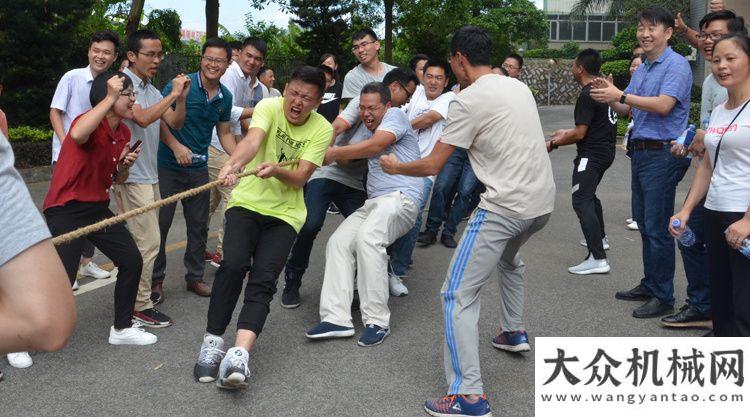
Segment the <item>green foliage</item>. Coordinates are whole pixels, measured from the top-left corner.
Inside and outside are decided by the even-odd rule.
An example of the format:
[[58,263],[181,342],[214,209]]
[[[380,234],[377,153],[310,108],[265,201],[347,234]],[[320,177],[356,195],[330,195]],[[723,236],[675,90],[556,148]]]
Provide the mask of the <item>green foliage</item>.
[[697,127],[701,127],[701,122],[700,111],[701,105],[700,101],[696,102],[690,102],[690,108],[689,119],[688,123],[696,126]]
[[624,136],[627,130],[627,127],[629,123],[628,119],[624,117],[619,117],[617,121],[617,136]]
[[528,50],[524,55],[525,57],[532,58],[568,59],[574,59],[580,50],[578,43],[573,41],[568,41],[561,49],[541,48]]
[[607,75],[611,74],[615,77],[628,77],[629,75],[630,60],[626,59],[624,60],[619,60],[604,62],[601,68],[601,73]]
[[602,6],[606,6],[610,17],[616,17],[626,21],[631,21],[635,20],[637,13],[645,8],[657,6],[665,8],[673,13],[682,12],[686,15],[686,11],[690,10],[690,0],[593,0],[579,0],[574,6],[571,14],[580,16],[591,10],[597,9]]
[[302,36],[302,32],[299,27],[291,22],[287,28],[281,28],[271,23],[263,21],[257,22],[253,22],[250,14],[246,15],[247,36],[257,37],[265,40],[268,46],[268,52],[265,60],[296,60],[300,61],[306,58],[308,51],[299,44],[299,41]]
[[148,22],[145,26],[145,29],[153,30],[160,36],[162,47],[165,53],[178,51],[182,48],[182,43],[180,39],[180,32],[182,24],[179,14],[174,9],[156,9],[149,12],[146,18]]
[[8,132],[10,141],[15,142],[37,142],[48,141],[52,139],[53,133],[52,129],[42,128],[37,128],[24,125],[20,126],[9,128]]

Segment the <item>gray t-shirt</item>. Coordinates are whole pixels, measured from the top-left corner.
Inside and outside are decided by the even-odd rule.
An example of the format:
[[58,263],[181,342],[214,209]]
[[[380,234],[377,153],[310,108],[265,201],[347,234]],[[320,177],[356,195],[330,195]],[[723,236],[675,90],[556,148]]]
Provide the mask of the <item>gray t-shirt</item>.
[[[358,190],[364,191],[363,179],[367,171],[367,161],[363,159],[359,160],[350,161],[346,166],[341,166],[334,162],[332,164],[318,168],[311,177],[310,180],[319,179],[328,179]],[[335,143],[336,146],[343,146],[351,143],[352,138],[358,129],[358,125],[337,136]]]
[[701,100],[701,121],[700,119],[701,128],[705,128],[704,121],[708,121],[713,110],[719,105],[727,101],[728,99],[727,89],[718,84],[713,74],[709,74],[703,82]]
[[[142,141],[141,150],[139,156],[132,167],[130,168],[127,183],[146,184],[158,184],[157,158],[157,152],[160,139],[160,124],[161,120],[158,119],[145,128],[140,127],[133,120],[122,120],[131,132],[131,145],[140,140]],[[141,79],[135,74],[127,68],[123,72],[130,77],[133,83],[133,89],[136,94],[136,104],[145,109],[159,103],[163,98],[161,93],[148,79],[144,80]]]
[[359,64],[347,73],[344,80],[342,95],[342,99],[350,99],[359,96],[363,87],[370,82],[382,82],[384,76],[389,72],[396,67],[386,63],[382,62],[383,71],[374,76],[369,73]]
[[33,202],[29,192],[22,179],[14,167],[14,159],[11,147],[4,135],[0,132],[0,195],[3,199],[2,211],[0,210],[0,258],[0,266],[5,264],[16,256],[30,247],[50,237],[50,233],[39,211]]
[[[423,178],[400,175],[390,175],[383,172],[379,161],[380,155],[395,154],[400,162],[411,162],[420,158],[418,138],[412,129],[407,116],[401,109],[390,108],[375,131],[384,131],[394,134],[396,138],[394,142],[378,155],[368,158],[367,194],[369,198],[374,198],[397,191],[403,193],[418,205],[422,198],[423,184]],[[357,130],[352,138],[351,142],[355,143],[370,138],[372,134],[363,123]]]

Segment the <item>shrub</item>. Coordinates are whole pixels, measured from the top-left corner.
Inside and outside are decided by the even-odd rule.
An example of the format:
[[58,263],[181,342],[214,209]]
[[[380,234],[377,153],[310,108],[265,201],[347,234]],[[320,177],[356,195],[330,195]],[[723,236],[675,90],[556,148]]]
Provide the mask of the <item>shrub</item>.
[[561,59],[571,59],[575,58],[580,49],[578,43],[571,41],[565,44],[561,49],[552,49],[548,48],[530,49],[524,55],[524,57],[529,58]]
[[29,126],[20,126],[9,129],[9,140],[13,142],[39,142],[52,140],[51,139],[53,135],[53,130],[42,128],[37,128]]
[[32,142],[16,141],[12,141],[11,146],[13,150],[15,158],[15,166],[18,168],[28,168],[38,166],[45,166],[50,165],[51,157],[51,140]]

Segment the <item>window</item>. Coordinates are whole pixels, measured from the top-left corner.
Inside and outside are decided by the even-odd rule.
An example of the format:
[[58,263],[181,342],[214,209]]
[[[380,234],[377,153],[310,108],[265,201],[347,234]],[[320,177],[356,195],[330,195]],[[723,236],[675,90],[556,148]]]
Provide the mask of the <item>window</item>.
[[614,35],[626,27],[627,24],[616,19],[601,15],[595,16],[587,16],[584,21],[571,21],[569,15],[563,15],[551,14],[547,16],[549,24],[549,40],[554,41],[569,41],[571,40],[583,42],[610,42]]
[[558,28],[557,26],[558,22],[554,21],[550,21],[549,23],[550,27],[549,39],[557,39],[557,32]]
[[558,40],[562,40],[567,41],[571,40],[571,25],[569,21],[561,22],[563,21],[559,22],[559,35]]
[[588,42],[598,42],[602,40],[602,22],[588,22]]
[[616,28],[616,24],[613,22],[605,22],[603,23],[602,32],[602,40],[605,41],[611,41],[615,34]]
[[580,41],[586,41],[587,29],[587,22],[573,22],[573,40]]

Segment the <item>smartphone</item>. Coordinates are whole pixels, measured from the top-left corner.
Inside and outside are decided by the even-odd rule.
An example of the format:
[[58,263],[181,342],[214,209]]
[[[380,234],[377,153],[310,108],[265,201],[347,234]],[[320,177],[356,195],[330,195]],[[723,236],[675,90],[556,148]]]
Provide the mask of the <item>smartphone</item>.
[[130,148],[131,151],[133,151],[137,149],[137,148],[141,146],[142,142],[142,140],[137,140]]

